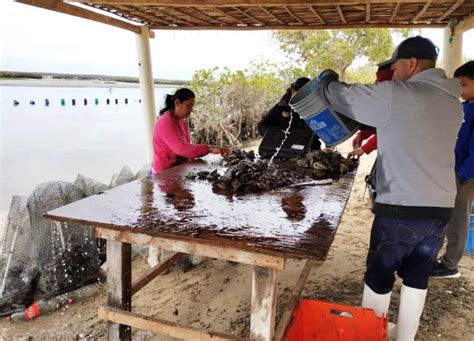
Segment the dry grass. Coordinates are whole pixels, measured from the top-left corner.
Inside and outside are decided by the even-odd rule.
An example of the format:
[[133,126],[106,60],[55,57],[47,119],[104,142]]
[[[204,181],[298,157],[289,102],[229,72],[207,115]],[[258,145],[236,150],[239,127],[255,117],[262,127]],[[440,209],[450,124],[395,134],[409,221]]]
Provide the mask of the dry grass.
[[193,134],[193,141],[196,143],[202,143],[210,145],[225,146],[242,147],[244,143],[255,139],[257,135],[257,125],[261,118],[263,113],[270,107],[269,99],[274,100],[263,90],[234,84],[223,86],[221,94],[213,103],[207,103],[196,108],[196,112],[193,115],[191,123]]

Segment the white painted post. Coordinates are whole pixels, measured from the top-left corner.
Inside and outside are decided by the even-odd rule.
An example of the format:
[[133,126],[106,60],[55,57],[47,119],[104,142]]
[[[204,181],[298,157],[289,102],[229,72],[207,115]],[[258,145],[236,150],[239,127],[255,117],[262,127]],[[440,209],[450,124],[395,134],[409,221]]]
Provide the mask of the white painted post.
[[460,66],[462,62],[462,33],[458,32],[454,27],[446,27],[444,30],[444,35],[443,54],[444,64],[443,66],[448,76],[448,77],[452,77],[454,72],[456,68]]
[[153,159],[153,145],[152,141],[153,137],[153,133],[156,117],[155,100],[152,67],[149,40],[150,31],[146,26],[141,26],[141,34],[136,34],[137,59],[139,71],[139,81],[141,90],[142,104],[145,120],[145,131],[147,155],[147,162],[151,163]]
[[276,304],[276,270],[264,267],[257,266],[253,266],[252,296],[251,301],[250,340],[267,341],[271,341],[273,338],[275,330]]

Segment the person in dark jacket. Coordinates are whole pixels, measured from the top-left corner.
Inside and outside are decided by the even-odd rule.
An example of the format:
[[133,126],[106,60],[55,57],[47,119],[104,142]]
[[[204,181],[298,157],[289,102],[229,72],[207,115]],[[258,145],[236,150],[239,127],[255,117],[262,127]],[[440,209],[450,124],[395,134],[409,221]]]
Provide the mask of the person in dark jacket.
[[460,80],[463,91],[461,96],[465,101],[463,104],[464,120],[459,131],[455,149],[455,169],[457,181],[457,191],[454,210],[451,218],[446,227],[445,233],[447,240],[446,251],[439,261],[435,261],[431,276],[437,278],[456,278],[460,276],[458,268],[458,264],[462,257],[467,238],[470,214],[474,197],[474,60],[466,63],[458,68],[454,73],[454,77]]
[[[280,127],[284,128],[288,127],[291,114],[293,117],[291,127],[293,129],[309,129],[304,120],[290,108],[289,103],[290,99],[295,95],[297,91],[310,81],[310,78],[302,77],[297,79],[294,83],[292,83],[278,103],[273,106],[263,117],[261,121],[259,122],[257,127],[259,135],[264,136],[269,127]],[[321,143],[318,137],[315,135],[311,149],[316,150],[321,149]]]

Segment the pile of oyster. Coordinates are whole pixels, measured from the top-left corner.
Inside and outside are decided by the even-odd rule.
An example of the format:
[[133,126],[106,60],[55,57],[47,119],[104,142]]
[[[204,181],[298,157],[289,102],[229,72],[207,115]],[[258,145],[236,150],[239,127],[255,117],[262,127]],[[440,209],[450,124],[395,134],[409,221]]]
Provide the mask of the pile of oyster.
[[[230,191],[233,193],[252,193],[265,191],[291,184],[295,181],[290,174],[273,165],[269,166],[267,160],[261,159],[256,160],[253,151],[247,152],[239,150],[235,150],[229,155],[224,157],[224,164],[228,166],[225,173],[221,175],[215,170],[211,172],[201,171],[196,173],[196,177],[200,179],[205,179],[213,183],[213,189],[218,190]],[[193,174],[188,174],[188,177],[193,177]]]
[[311,152],[302,157],[283,161],[280,160],[270,166],[267,159],[256,159],[253,151],[246,152],[242,150],[236,149],[229,155],[223,156],[224,165],[228,167],[224,174],[219,174],[217,170],[212,171],[202,171],[195,173],[190,173],[185,176],[191,179],[197,178],[204,179],[212,182],[214,190],[229,191],[233,193],[251,193],[267,191],[276,188],[304,181],[308,181],[308,177],[316,179],[327,178],[337,178],[342,174],[352,171],[357,165],[357,161],[350,159],[345,159],[339,152],[328,149]]
[[289,160],[295,163],[299,167],[312,169],[313,176],[316,178],[330,177],[342,175],[353,170],[357,167],[357,160],[344,158],[340,153],[331,149],[325,149],[323,150],[311,151],[299,158],[293,158]]

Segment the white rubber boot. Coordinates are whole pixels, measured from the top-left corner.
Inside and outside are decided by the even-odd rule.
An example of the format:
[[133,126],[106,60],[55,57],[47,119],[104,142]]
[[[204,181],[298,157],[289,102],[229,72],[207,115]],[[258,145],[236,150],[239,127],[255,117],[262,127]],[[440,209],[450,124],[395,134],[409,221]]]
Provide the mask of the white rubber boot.
[[374,310],[377,316],[387,315],[388,310],[390,303],[391,295],[392,291],[386,294],[378,294],[373,291],[367,284],[364,284],[364,288],[362,302],[362,308],[369,308]]
[[423,311],[427,290],[425,289],[418,289],[409,287],[402,284],[400,296],[400,306],[398,316],[396,341],[413,341],[417,332],[421,315]]
[[149,250],[147,262],[150,267],[154,267],[160,263],[161,261],[161,252],[160,248],[154,247],[149,247]]
[[202,263],[205,259],[205,257],[196,255],[193,255],[191,261],[193,265],[198,265]]

